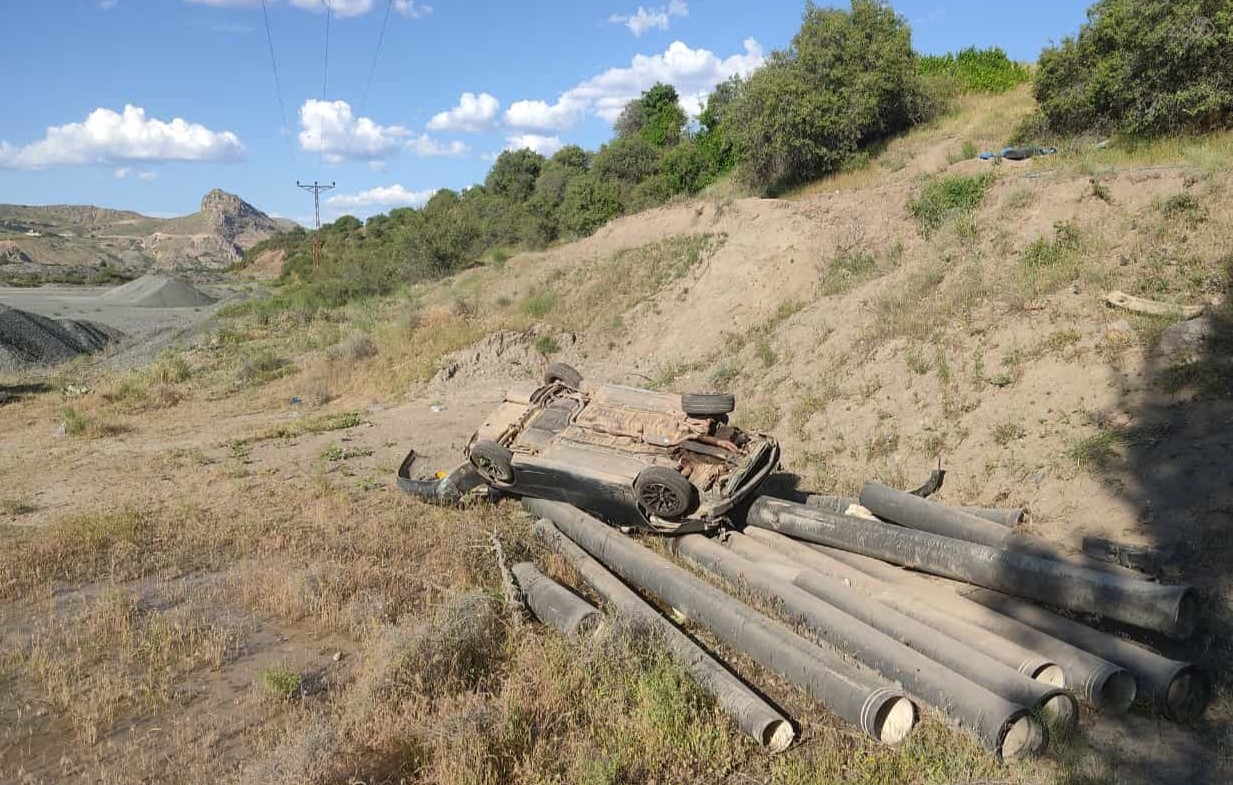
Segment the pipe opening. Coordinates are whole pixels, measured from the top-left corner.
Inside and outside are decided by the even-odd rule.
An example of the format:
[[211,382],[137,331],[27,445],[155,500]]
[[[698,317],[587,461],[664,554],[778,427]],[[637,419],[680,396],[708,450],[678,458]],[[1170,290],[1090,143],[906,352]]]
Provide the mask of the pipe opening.
[[874,737],[883,743],[893,746],[903,741],[909,734],[914,726],[916,719],[916,712],[914,704],[906,698],[901,696],[895,696],[880,706],[874,720]]
[[1184,721],[1198,718],[1206,709],[1210,693],[1210,686],[1206,678],[1193,666],[1188,665],[1180,670],[1169,683],[1166,691],[1164,708],[1167,716],[1175,720]]
[[1182,594],[1178,602],[1177,612],[1175,618],[1173,637],[1181,639],[1186,639],[1192,636],[1196,628],[1200,610],[1197,594],[1193,589],[1187,588]]
[[763,734],[763,744],[771,753],[779,753],[788,749],[795,739],[796,733],[790,722],[778,720],[768,724]]
[[1095,697],[1097,708],[1103,711],[1113,713],[1125,713],[1136,696],[1137,688],[1133,675],[1126,670],[1116,669],[1110,671],[1099,685]]
[[1003,730],[1002,738],[998,747],[997,754],[1000,760],[1011,760],[1021,757],[1035,755],[1042,751],[1046,742],[1044,727],[1037,719],[1025,712],[1008,721]]
[[1034,672],[1030,674],[1034,679],[1050,686],[1061,688],[1065,686],[1065,677],[1063,669],[1058,665],[1051,663],[1045,663]]
[[1047,697],[1041,705],[1041,710],[1046,721],[1051,727],[1068,730],[1074,728],[1078,722],[1078,707],[1077,702],[1071,694],[1062,690]]

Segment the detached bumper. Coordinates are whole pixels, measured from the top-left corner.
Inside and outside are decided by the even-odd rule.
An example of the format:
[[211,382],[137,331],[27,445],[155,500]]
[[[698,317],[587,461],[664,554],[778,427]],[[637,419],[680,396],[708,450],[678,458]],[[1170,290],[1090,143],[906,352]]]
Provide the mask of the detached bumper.
[[412,449],[403,460],[397,472],[397,482],[400,489],[407,494],[435,503],[445,505],[458,503],[466,493],[486,483],[469,463],[462,464],[440,478],[428,480],[412,479],[411,468],[418,456]]

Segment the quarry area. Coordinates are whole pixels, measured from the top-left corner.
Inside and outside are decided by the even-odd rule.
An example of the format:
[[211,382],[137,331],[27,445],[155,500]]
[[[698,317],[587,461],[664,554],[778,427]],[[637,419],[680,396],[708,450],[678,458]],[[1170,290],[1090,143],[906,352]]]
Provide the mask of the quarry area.
[[[1233,309],[1228,298],[1233,150],[1228,135],[1129,149],[1092,144],[1025,161],[981,161],[963,149],[997,149],[1033,106],[1021,87],[1003,94],[963,96],[955,112],[895,137],[862,169],[837,173],[774,198],[740,198],[717,189],[612,220],[586,238],[487,261],[446,277],[340,305],[278,300],[281,251],[266,249],[251,272],[148,269],[120,286],[0,288],[0,781],[20,783],[226,782],[244,783],[459,782],[1222,783],[1233,774],[1233,625],[1228,526],[1233,506]],[[733,575],[723,581],[700,564],[778,564],[765,586],[808,583],[826,559],[771,501],[754,502],[748,530],[723,540],[629,536],[549,502],[484,497],[445,506],[400,492],[395,473],[410,448],[425,478],[463,462],[469,439],[515,384],[538,384],[552,362],[571,363],[593,381],[667,392],[724,391],[736,395],[732,425],[777,438],[783,459],[764,496],[813,504],[813,523],[849,513],[872,527],[899,514],[876,504],[881,489],[913,490],[941,464],[947,479],[928,499],[939,507],[1027,511],[1014,527],[967,522],[1002,543],[999,528],[1076,561],[1102,540],[1151,561],[1146,593],[1184,584],[1193,630],[1136,625],[1111,605],[1034,598],[1161,659],[1192,665],[1207,685],[1201,710],[1163,689],[1083,690],[1064,677],[1016,682],[1039,703],[1008,746],[942,693],[909,711],[889,700],[875,732],[703,623],[707,602],[643,591],[649,613],[720,660],[775,713],[758,739],[658,637],[640,635],[560,535],[592,552],[632,547],[707,597],[737,597],[754,617],[810,641],[821,624]],[[510,608],[506,565],[528,597],[549,582],[604,612],[602,622],[584,608],[556,630]],[[937,589],[933,579],[839,556],[827,580],[919,597]],[[810,642],[839,673],[869,664]],[[1038,726],[1051,728],[1045,754],[1029,754]],[[929,688],[908,678],[884,685],[916,696]]]

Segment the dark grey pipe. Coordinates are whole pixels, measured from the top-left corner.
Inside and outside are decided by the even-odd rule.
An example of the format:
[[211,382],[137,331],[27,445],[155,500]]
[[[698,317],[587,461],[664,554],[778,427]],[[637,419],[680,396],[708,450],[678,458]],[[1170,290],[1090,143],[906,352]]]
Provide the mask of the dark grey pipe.
[[[910,628],[915,622],[839,583],[802,568],[752,562],[700,535],[689,535],[673,541],[674,548],[681,555],[736,587],[745,588],[780,605],[787,614],[801,621],[819,641],[842,650],[860,662],[901,685],[918,699],[934,708],[953,724],[969,730],[1001,760],[1033,754],[1044,746],[1044,732],[1024,705],[983,686],[938,660],[937,652],[963,648],[933,631]],[[1001,674],[1044,687],[997,663],[991,663]],[[981,669],[970,662],[980,656],[968,649],[958,659],[968,658],[969,669]],[[871,625],[870,620],[879,616],[888,629],[885,633]]]
[[[748,537],[734,533],[725,543],[734,553],[758,565],[895,640],[903,643],[934,661],[1007,700],[1041,711],[1054,725],[1069,730],[1078,723],[1078,707],[1075,698],[1058,684],[1049,684],[1019,670],[1023,659],[1012,666],[985,652],[974,639],[985,633],[957,628],[962,622],[934,626],[904,611],[888,601],[885,590],[869,577],[798,544],[805,553],[800,561],[790,558],[784,563],[785,554]],[[1048,662],[1057,678],[1061,680],[1061,670]],[[1026,653],[1028,659],[1038,663],[1041,657]],[[958,637],[942,627],[949,627],[963,637]],[[811,563],[825,568],[814,570]]]
[[750,737],[773,752],[785,751],[795,739],[796,732],[789,720],[749,686],[714,658],[696,642],[664,617],[647,602],[556,528],[549,520],[541,519],[534,525],[534,532],[539,539],[562,556],[582,579],[619,614],[657,635],[672,656],[738,725]]
[[809,545],[819,552],[897,587],[901,592],[923,600],[944,613],[966,621],[1040,654],[1057,663],[1063,669],[1067,687],[1092,706],[1106,713],[1125,713],[1136,696],[1136,682],[1130,672],[1093,654],[1014,619],[1005,616],[938,586],[917,575],[875,559],[821,545]]
[[[834,579],[842,581],[930,627],[996,660],[1006,666],[1049,686],[1060,687],[1066,685],[1063,669],[1045,657],[974,625],[944,613],[908,592],[890,588],[888,583],[860,571],[802,543],[767,530],[750,527],[745,535],[732,533],[725,541],[726,545],[750,560],[787,559]],[[1073,699],[1065,705],[1057,705],[1053,712],[1064,722],[1068,709],[1074,709]]]
[[655,594],[699,624],[710,630],[717,638],[780,675],[877,740],[891,745],[904,741],[915,724],[915,708],[902,692],[874,673],[861,670],[843,658],[804,639],[784,625],[771,620],[727,594],[570,505],[538,499],[523,498],[523,506],[534,514],[551,519],[560,531],[629,583]]
[[[1008,528],[1013,528],[1023,521],[1026,512],[1021,508],[986,508],[948,505],[949,508],[959,510],[993,522]],[[845,513],[852,504],[861,505],[860,501],[857,497],[814,494],[809,494],[803,497],[803,503],[809,506],[841,514]]]
[[1064,562],[1075,566],[1136,579],[1145,578],[1142,574],[1122,566],[1092,559],[1084,555],[1074,555],[1065,553],[1052,544],[1031,536],[1014,533],[1009,529],[963,510],[950,507],[900,491],[878,483],[866,483],[861,492],[860,503],[879,518],[907,527],[951,538],[1020,552],[1043,558]]
[[840,515],[761,495],[752,503],[747,516],[748,523],[790,536],[842,549],[985,587],[996,589],[1061,607],[1097,614],[1181,638],[1193,633],[1198,604],[1193,589],[1129,579],[1012,551],[958,540],[877,521]]
[[1210,692],[1209,682],[1193,664],[1169,659],[1129,641],[1098,631],[1074,621],[1000,593],[982,589],[964,595],[975,602],[1055,637],[1061,638],[1100,657],[1123,667],[1135,675],[1140,692],[1151,697],[1160,711],[1171,719],[1183,721],[1198,718],[1206,708]]
[[531,612],[543,623],[570,637],[583,637],[592,634],[602,619],[600,612],[587,601],[545,575],[531,562],[520,562],[511,568],[518,586]]

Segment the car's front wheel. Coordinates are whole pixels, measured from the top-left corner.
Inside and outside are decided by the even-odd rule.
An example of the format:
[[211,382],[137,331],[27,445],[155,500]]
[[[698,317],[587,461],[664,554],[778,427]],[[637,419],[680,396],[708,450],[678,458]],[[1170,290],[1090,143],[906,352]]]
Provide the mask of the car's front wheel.
[[695,489],[686,477],[676,470],[664,467],[648,467],[640,472],[635,480],[634,489],[639,502],[648,512],[665,520],[674,520],[686,515],[693,507],[695,496]]
[[491,483],[506,484],[512,483],[514,479],[514,473],[512,465],[512,454],[510,450],[497,442],[490,440],[479,440],[471,446],[469,458],[478,473]]

